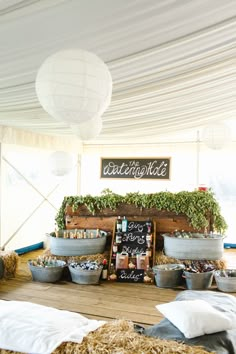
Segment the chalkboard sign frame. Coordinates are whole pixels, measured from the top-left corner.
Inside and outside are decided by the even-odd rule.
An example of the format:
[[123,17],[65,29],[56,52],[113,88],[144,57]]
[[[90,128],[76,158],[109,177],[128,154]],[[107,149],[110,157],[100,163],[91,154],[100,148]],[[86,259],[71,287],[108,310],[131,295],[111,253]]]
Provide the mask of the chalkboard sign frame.
[[136,157],[122,158],[112,158],[102,157],[100,165],[100,178],[109,179],[131,179],[140,180],[147,179],[170,180],[170,169],[171,157],[165,157],[147,158],[149,157],[141,158]]
[[[136,282],[133,278],[135,274],[145,273],[144,269],[138,268],[140,269],[124,268],[117,268],[116,271],[117,277],[117,281],[122,282]],[[140,233],[142,230],[143,232],[146,237],[146,232],[148,228],[146,224],[147,220],[146,218],[138,216],[128,217],[128,233],[129,231],[129,225],[131,225],[132,229],[136,229],[136,231],[139,224],[141,228],[139,229]],[[152,241],[152,255],[149,259],[149,263],[150,267],[154,267],[156,260],[156,221],[152,219],[151,218],[152,227],[151,231],[153,236]],[[112,247],[115,241],[116,233],[116,223],[115,221],[113,228],[112,239],[111,243],[110,254],[109,265],[111,265],[111,263],[116,264],[116,259],[117,255],[113,255],[113,249]],[[134,256],[129,254],[128,260],[128,264],[130,261],[134,262]],[[142,277],[140,278],[143,279],[137,282],[144,283],[144,278]],[[135,256],[135,264],[137,260]],[[144,228],[142,229],[142,224]],[[134,223],[133,227],[132,223]],[[126,274],[126,276],[124,276],[124,274]],[[123,275],[122,277],[121,274],[123,274]],[[134,273],[131,272],[134,271]],[[122,241],[121,244],[122,246]]]

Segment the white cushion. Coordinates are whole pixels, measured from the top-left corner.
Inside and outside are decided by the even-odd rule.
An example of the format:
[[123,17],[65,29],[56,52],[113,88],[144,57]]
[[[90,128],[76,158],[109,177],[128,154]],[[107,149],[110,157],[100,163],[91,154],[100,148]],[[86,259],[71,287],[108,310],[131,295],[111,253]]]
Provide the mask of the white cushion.
[[203,335],[227,330],[233,328],[232,320],[223,313],[213,308],[210,304],[203,300],[188,300],[184,301],[174,301],[169,303],[157,305],[156,304],[156,308],[175,326],[183,333],[186,338],[192,338]]

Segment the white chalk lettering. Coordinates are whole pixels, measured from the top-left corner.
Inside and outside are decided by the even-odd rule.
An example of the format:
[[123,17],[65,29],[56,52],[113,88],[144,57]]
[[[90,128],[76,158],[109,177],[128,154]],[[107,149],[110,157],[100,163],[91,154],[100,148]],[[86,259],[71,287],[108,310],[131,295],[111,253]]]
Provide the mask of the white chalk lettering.
[[121,161],[120,164],[117,164],[113,161],[109,161],[103,168],[103,176],[115,176],[120,177],[125,176],[132,177],[135,179],[148,178],[161,178],[168,177],[168,163],[164,160],[156,159],[151,161],[149,160],[142,164],[139,163],[139,161],[133,160],[127,161],[127,163]]
[[122,248],[122,250],[127,253],[131,255],[132,254],[140,254],[145,252],[146,251],[146,247],[133,247],[129,245],[124,245],[123,243]]
[[141,245],[145,243],[146,241],[145,235],[141,234],[141,235],[132,234],[134,233],[131,232],[127,234],[124,234],[122,238],[122,242],[132,242],[136,243],[135,242]]
[[140,281],[138,280],[142,279],[143,273],[136,273],[136,272],[132,270],[132,271],[128,273],[124,270],[121,270],[120,277],[120,279],[127,280],[133,280],[135,282]]
[[128,225],[128,231],[136,231],[143,232],[144,227],[146,227],[146,225],[137,223],[138,222],[129,222]]

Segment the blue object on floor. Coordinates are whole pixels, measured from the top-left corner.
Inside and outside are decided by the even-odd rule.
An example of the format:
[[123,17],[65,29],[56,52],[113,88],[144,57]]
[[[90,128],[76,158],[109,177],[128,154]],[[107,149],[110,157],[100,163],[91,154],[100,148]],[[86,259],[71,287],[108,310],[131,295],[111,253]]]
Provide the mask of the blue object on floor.
[[39,243],[25,247],[15,250],[16,253],[20,255],[21,254],[27,253],[32,251],[35,250],[40,249],[44,247],[44,243],[42,242]]
[[224,248],[228,249],[232,248],[236,248],[236,244],[232,243],[224,243]]

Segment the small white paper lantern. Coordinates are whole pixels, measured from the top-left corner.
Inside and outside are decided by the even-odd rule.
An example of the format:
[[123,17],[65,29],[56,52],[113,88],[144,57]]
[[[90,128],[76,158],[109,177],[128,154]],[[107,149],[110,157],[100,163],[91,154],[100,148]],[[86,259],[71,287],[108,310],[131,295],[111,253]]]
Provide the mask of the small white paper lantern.
[[67,49],[69,50],[60,51],[52,55],[45,60],[38,71],[36,79],[36,92],[40,103],[46,112],[56,119],[64,121],[70,124],[78,124],[91,119],[97,116],[101,116],[110,104],[112,89],[112,79],[107,66],[101,59],[94,54],[84,50],[78,49]]
[[213,123],[215,124],[210,124],[203,129],[202,136],[202,141],[210,148],[215,150],[223,148],[230,140],[231,139],[230,128],[226,125],[223,123]]
[[102,129],[102,120],[100,117],[96,117],[86,122],[83,122],[77,125],[72,125],[71,127],[73,131],[74,134],[81,140],[90,140],[98,136],[100,133]]
[[70,173],[73,167],[73,159],[72,155],[66,152],[62,151],[57,151],[53,153],[52,153],[49,158],[49,168],[52,174],[56,176],[62,176],[66,175]]

